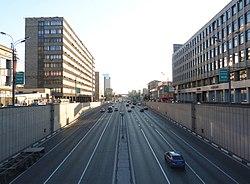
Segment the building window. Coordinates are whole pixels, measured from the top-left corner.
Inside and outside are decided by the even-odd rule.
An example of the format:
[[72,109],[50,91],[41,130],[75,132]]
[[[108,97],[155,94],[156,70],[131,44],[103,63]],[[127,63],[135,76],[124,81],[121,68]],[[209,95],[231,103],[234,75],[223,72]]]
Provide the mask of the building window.
[[239,36],[239,44],[243,44],[244,42],[244,36],[242,32]]
[[233,46],[236,47],[238,46],[238,41],[236,40],[238,40],[236,35],[233,39]]
[[246,80],[247,78],[247,71],[246,70],[242,70],[241,72],[240,70],[240,80]]
[[226,12],[227,14],[227,20],[231,18],[231,13],[230,9]]
[[234,53],[234,63],[238,63],[239,61],[238,53]]
[[232,23],[233,27],[232,25],[233,29],[234,32],[237,31],[237,22],[235,21]]
[[231,32],[232,34],[232,25],[230,23],[227,27],[227,30],[228,36]]
[[223,67],[226,67],[227,65],[227,57],[224,57],[224,63]]
[[247,48],[247,60],[250,60],[250,48]]
[[245,17],[246,21],[246,24],[250,22],[250,12],[249,10],[246,14],[246,19]]
[[232,10],[232,15],[235,15],[236,13],[236,5],[237,4],[233,5]]
[[245,0],[245,6],[249,4],[250,2],[250,0]]
[[227,31],[225,27],[224,29],[222,29],[223,34],[223,38],[225,38],[227,35]]
[[229,49],[232,49],[232,40],[228,40],[228,45]]
[[241,0],[239,0],[238,5],[238,11],[239,11],[243,9],[243,1]]
[[220,59],[219,62],[219,68],[223,68],[223,59]]
[[244,62],[244,51],[242,51],[244,50],[240,51],[240,62]]
[[51,21],[50,24],[53,25],[62,25],[62,21],[58,21],[60,20],[56,21]]
[[241,16],[242,17],[239,17],[238,21],[239,23],[238,22],[239,28],[240,28],[244,26],[243,16]]
[[221,17],[222,19],[222,23],[225,23],[226,21],[226,17],[224,13]]

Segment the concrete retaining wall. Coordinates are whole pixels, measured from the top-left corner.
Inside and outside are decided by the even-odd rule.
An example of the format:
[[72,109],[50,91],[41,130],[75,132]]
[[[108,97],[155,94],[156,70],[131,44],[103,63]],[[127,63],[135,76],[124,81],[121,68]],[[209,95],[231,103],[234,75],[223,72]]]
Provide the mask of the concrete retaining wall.
[[203,104],[169,103],[151,102],[147,102],[147,106],[157,111],[179,123],[214,143],[218,145],[224,149],[250,162],[250,106],[246,105],[240,105],[218,104]]
[[84,112],[89,109],[102,105],[98,102],[92,102],[90,103],[76,103],[58,104],[43,106],[25,107],[3,108],[0,109],[0,162],[17,153],[36,142],[47,136],[53,132],[59,129],[72,122],[77,118]]

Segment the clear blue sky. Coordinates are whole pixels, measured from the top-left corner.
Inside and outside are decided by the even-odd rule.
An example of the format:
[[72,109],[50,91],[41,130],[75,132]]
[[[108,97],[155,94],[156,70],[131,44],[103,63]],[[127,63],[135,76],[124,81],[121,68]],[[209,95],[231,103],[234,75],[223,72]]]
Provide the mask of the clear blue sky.
[[[25,17],[47,17],[60,16],[64,17],[95,58],[96,62],[96,70],[102,73],[109,73],[111,80],[111,86],[116,93],[126,93],[132,90],[141,90],[147,86],[147,83],[153,80],[172,80],[172,63],[173,44],[176,43],[180,44],[184,43],[212,18],[216,14],[230,2],[230,0],[147,0],[75,0],[71,1],[67,0],[14,0],[10,1],[2,0],[0,15],[1,18],[0,31],[8,33],[16,40],[23,38],[25,34]],[[18,64],[20,71],[24,66],[24,44],[19,44],[16,49],[21,60]],[[10,47],[10,38],[0,34],[0,44]]]

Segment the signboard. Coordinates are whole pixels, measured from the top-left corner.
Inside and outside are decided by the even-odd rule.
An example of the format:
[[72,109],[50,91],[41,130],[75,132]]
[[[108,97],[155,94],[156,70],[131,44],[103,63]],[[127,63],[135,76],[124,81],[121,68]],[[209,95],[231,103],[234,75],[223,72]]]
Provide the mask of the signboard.
[[76,88],[76,93],[80,94],[78,93],[80,93],[80,88]]
[[164,86],[164,92],[169,92],[169,86],[165,85]]
[[220,69],[219,80],[220,83],[228,82],[229,78],[228,80],[228,69]]
[[16,72],[16,82],[15,80],[16,84],[24,84],[24,72]]

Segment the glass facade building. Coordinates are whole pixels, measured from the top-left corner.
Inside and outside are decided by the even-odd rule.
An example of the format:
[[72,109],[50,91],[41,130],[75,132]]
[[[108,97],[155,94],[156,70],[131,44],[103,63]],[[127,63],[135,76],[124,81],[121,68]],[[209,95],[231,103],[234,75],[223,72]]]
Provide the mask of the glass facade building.
[[[185,44],[176,46],[175,44],[172,60],[173,84],[175,88],[177,96],[177,100],[188,102],[217,102],[250,103],[250,0],[233,0],[227,5],[204,26],[188,40]],[[223,71],[226,71],[226,75],[223,76]],[[224,78],[228,79],[223,81],[220,79]]]

